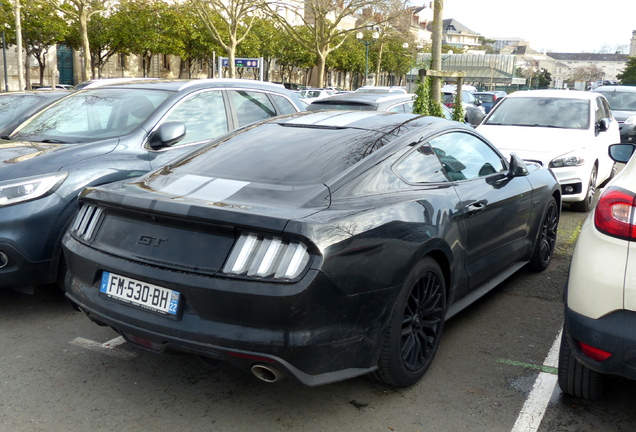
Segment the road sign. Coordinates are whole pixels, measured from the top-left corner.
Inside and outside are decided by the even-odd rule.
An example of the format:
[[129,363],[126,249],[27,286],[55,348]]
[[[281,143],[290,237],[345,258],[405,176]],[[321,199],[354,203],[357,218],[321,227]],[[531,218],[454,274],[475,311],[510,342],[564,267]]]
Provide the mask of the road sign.
[[[235,58],[234,63],[235,61],[235,67],[255,68],[259,68],[259,59],[257,58]],[[226,68],[229,64],[228,58],[222,58],[222,66]]]

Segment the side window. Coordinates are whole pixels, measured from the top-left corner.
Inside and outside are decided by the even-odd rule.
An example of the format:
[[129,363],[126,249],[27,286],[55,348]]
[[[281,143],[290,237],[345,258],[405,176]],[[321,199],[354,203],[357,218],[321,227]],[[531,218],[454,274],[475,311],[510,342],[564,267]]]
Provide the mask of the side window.
[[475,136],[467,133],[457,132],[450,132],[430,140],[429,144],[437,155],[449,179],[453,181],[466,180],[487,176],[492,174],[506,171],[506,164],[499,154],[483,141]]
[[183,101],[173,110],[168,115],[163,122],[177,121],[186,124],[186,135],[183,140],[178,143],[179,146],[195,142],[209,140],[219,136],[229,131],[224,101],[221,91],[205,91],[197,94]]
[[282,96],[275,94],[270,94],[270,96],[274,101],[281,115],[282,114],[290,114],[298,112],[297,108],[286,98]]
[[607,118],[612,118],[612,114],[611,109],[607,100],[605,99],[600,99],[602,107],[604,112],[604,116]]
[[405,113],[404,104],[398,104],[400,105],[395,105],[388,109],[387,112],[398,113]]
[[448,181],[445,175],[439,160],[432,149],[427,143],[412,151],[401,161],[394,167],[394,172],[403,180],[408,183],[436,183]]
[[276,116],[276,110],[265,93],[248,91],[230,91],[229,94],[233,101],[239,126],[243,126],[250,123]]

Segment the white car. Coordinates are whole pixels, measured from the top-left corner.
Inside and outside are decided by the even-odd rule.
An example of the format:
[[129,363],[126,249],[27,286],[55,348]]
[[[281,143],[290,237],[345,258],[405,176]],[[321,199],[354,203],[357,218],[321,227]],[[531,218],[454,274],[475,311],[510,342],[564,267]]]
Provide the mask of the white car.
[[[636,242],[636,219],[636,160],[632,160],[608,185],[600,197],[593,213],[589,214],[582,227],[572,257],[569,275],[565,290],[565,321],[559,358],[558,380],[563,393],[587,399],[596,399],[602,396],[606,375],[618,375],[636,381]],[[610,153],[616,162],[627,162],[636,147],[632,144],[618,144],[610,147]]]
[[538,163],[552,169],[562,186],[562,202],[570,204],[573,210],[586,212],[591,210],[596,189],[616,174],[616,165],[608,154],[608,146],[620,142],[619,124],[613,117],[608,101],[600,93],[562,90],[532,90],[513,92],[495,107],[476,129],[486,137],[504,154],[515,153],[524,160]]
[[297,91],[302,101],[308,104],[314,101],[332,96],[336,94],[334,91],[326,89],[306,89],[304,90]]

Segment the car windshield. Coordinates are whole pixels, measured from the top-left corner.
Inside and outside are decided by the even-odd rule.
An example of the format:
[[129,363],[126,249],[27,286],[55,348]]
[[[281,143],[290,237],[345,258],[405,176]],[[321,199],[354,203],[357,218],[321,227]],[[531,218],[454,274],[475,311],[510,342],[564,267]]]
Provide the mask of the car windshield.
[[532,127],[548,127],[572,129],[589,129],[590,107],[589,101],[581,99],[536,97],[518,97],[516,98],[505,98],[492,113],[484,124],[493,125],[525,126]]
[[251,182],[285,185],[304,185],[322,183],[348,168],[385,145],[384,133],[354,129],[301,127],[296,125],[284,126],[275,123],[271,123],[247,130],[211,145],[165,170],[156,173],[161,176],[165,172],[177,175],[191,174],[213,178],[220,178]]
[[26,123],[11,136],[11,140],[64,143],[76,143],[116,137],[128,134],[146,120],[155,109],[172,94],[172,92],[142,89],[130,89],[106,88],[102,87],[75,93],[39,113]]
[[22,114],[34,106],[39,105],[45,102],[44,98],[40,96],[31,94],[13,95],[8,94],[4,96],[0,97],[0,128],[4,128],[10,124],[15,120],[19,119]]
[[612,110],[632,111],[636,111],[636,92],[630,92],[613,91],[609,92],[602,92],[608,101]]

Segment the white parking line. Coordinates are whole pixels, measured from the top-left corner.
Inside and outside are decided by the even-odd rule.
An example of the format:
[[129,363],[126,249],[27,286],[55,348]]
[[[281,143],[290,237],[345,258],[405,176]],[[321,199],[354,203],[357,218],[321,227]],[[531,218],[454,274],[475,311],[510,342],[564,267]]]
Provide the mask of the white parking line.
[[79,337],[69,342],[71,344],[94,351],[99,352],[114,357],[122,359],[131,359],[137,356],[136,353],[116,348],[127,342],[120,336],[109,341],[102,343]]
[[[548,404],[556,386],[558,380],[558,376],[554,374],[544,372],[540,372],[534,384],[531,392],[523,407],[511,432],[536,432],[539,427],[545,413]],[[556,338],[544,362],[545,366],[557,368],[559,347],[562,332],[562,328]]]

